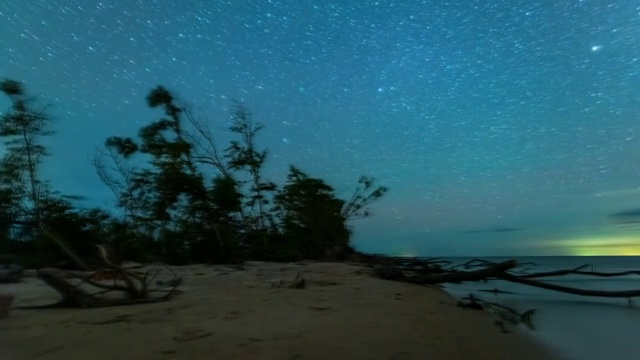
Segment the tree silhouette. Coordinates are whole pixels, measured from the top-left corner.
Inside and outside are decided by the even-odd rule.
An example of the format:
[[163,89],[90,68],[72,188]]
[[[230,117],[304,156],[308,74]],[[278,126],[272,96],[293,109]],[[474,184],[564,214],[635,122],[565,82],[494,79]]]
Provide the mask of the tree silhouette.
[[[0,132],[6,147],[0,166],[0,253],[18,252],[23,256],[23,262],[35,266],[75,266],[64,259],[68,256],[65,249],[71,248],[90,263],[96,255],[95,244],[111,245],[125,258],[142,260],[149,256],[159,256],[169,263],[178,264],[192,262],[222,262],[249,259],[281,260],[333,258],[340,259],[352,253],[348,221],[369,215],[368,206],[387,192],[387,187],[374,185],[374,178],[362,176],[350,199],[346,201],[335,196],[334,189],[321,179],[309,176],[293,165],[282,188],[264,178],[263,172],[268,152],[257,148],[256,138],[264,126],[253,121],[251,113],[242,103],[235,102],[229,129],[236,137],[221,153],[210,131],[166,88],[159,86],[151,90],[146,99],[149,108],[163,110],[160,118],[140,129],[137,138],[112,136],[105,140],[106,149],[95,152],[92,162],[98,175],[116,197],[122,216],[117,219],[104,210],[77,207],[77,197],[65,196],[53,190],[40,176],[39,168],[47,150],[40,143],[41,138],[52,134],[49,128],[51,120],[44,108],[38,108],[33,98],[27,96],[21,84],[10,79],[0,82],[0,89],[10,100],[11,108],[1,116]],[[146,161],[140,167],[130,165],[133,158]],[[46,237],[53,233],[61,239],[51,242]],[[213,171],[203,172],[201,166]]]
[[42,137],[54,134],[49,128],[52,118],[46,113],[47,107],[37,107],[35,100],[27,95],[22,84],[15,80],[5,79],[0,84],[0,90],[10,101],[12,107],[0,117],[0,137],[4,138],[5,153],[0,164],[0,186],[5,197],[11,197],[7,201],[14,206],[11,212],[17,221],[27,219],[39,223],[41,219],[41,203],[49,194],[48,186],[39,176],[39,169],[43,156],[48,155],[45,147],[39,142]]
[[248,198],[245,205],[249,211],[245,213],[245,221],[249,222],[251,230],[261,234],[262,239],[266,242],[267,225],[270,221],[267,211],[267,207],[270,203],[269,194],[273,193],[277,188],[276,184],[264,180],[262,173],[267,156],[267,150],[258,151],[255,143],[257,134],[263,129],[264,125],[253,122],[251,114],[242,103],[236,102],[234,108],[231,125],[229,130],[239,136],[240,140],[231,141],[230,146],[226,149],[225,156],[229,162],[229,169],[237,171],[247,171],[250,177]]
[[346,250],[350,249],[349,242],[350,232],[346,224],[346,220],[342,213],[344,201],[335,197],[334,190],[322,180],[310,177],[295,166],[291,166],[285,187],[275,197],[277,217],[280,221],[282,233],[288,243],[294,243],[296,251],[302,258],[321,258],[329,251],[336,247]]
[[[183,112],[171,93],[159,85],[148,94],[146,103],[152,108],[162,108],[165,116],[139,130],[139,143],[130,138],[110,137],[105,144],[126,158],[138,153],[150,156],[151,168],[133,171],[130,185],[121,195],[127,202],[120,202],[130,207],[136,214],[136,220],[151,224],[164,248],[166,257],[170,253],[189,253],[195,243],[216,242],[217,248],[206,249],[209,254],[222,252],[224,248],[221,239],[217,239],[214,222],[217,216],[209,199],[203,176],[196,166],[193,156],[193,147],[184,127]],[[171,238],[184,236],[189,240],[175,241]]]

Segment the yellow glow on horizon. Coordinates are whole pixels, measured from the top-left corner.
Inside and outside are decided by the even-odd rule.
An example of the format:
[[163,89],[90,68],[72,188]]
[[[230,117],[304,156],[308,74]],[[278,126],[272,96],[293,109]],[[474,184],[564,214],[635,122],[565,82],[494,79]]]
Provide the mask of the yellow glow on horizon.
[[575,256],[640,256],[640,246],[614,246],[610,248],[606,249],[599,247],[582,246],[571,249]]
[[640,256],[640,235],[601,235],[584,238],[559,240],[559,245],[567,250],[572,256]]

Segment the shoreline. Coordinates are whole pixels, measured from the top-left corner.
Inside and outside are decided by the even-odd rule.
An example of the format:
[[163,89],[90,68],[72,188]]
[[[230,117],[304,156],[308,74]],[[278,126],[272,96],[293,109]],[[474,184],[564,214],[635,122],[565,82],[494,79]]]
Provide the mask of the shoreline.
[[[35,357],[54,360],[89,356],[95,360],[134,359],[209,359],[213,356],[234,359],[316,359],[339,358],[368,359],[514,359],[540,359],[561,360],[550,349],[519,329],[510,328],[510,334],[501,333],[488,313],[456,307],[457,300],[443,289],[413,285],[373,278],[366,267],[336,263],[306,262],[298,264],[247,262],[244,269],[236,270],[223,266],[192,265],[171,268],[184,278],[183,293],[170,301],[155,304],[91,309],[59,309],[33,310],[11,309],[8,318],[0,320],[0,355],[2,359],[17,360]],[[21,284],[0,284],[0,293],[13,293],[17,296],[13,306],[34,305],[56,302],[57,294],[35,278],[28,278]],[[293,289],[277,285],[294,279],[299,272],[305,280],[305,288]]]

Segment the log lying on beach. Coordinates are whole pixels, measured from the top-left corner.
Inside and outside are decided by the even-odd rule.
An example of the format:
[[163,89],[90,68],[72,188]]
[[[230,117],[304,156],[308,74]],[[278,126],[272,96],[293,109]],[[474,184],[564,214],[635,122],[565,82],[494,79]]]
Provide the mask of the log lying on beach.
[[19,268],[10,268],[4,269],[0,268],[0,284],[3,283],[19,283],[21,280],[23,269]]
[[[525,274],[517,274],[513,273],[520,264],[515,259],[497,263],[484,260],[475,259],[461,265],[453,266],[449,268],[441,267],[434,271],[434,262],[428,259],[426,260],[414,260],[412,267],[399,263],[375,267],[373,271],[374,276],[385,279],[423,285],[435,285],[445,283],[458,283],[468,281],[502,280],[514,283],[560,292],[582,296],[617,298],[625,298],[640,297],[640,290],[607,291],[599,290],[583,289],[559,285],[537,280],[538,278],[571,275],[583,275],[601,277],[611,277],[635,274],[640,276],[640,271],[630,271],[610,273],[602,272],[588,272],[582,270],[586,265],[573,269],[539,273]],[[478,270],[464,271],[459,271],[460,266],[467,269],[479,268]],[[420,261],[425,264],[419,265]]]
[[0,293],[0,319],[5,318],[8,316],[9,310],[14,299],[14,295],[12,294],[4,294]]
[[607,291],[575,288],[524,278],[507,273],[501,273],[496,276],[499,279],[511,282],[545,289],[560,292],[582,296],[617,298],[625,298],[640,297],[640,290]]
[[[161,297],[149,297],[150,290],[147,288],[148,282],[145,281],[135,284],[131,279],[123,285],[116,284],[110,285],[99,283],[87,278],[81,280],[97,288],[105,290],[97,294],[89,293],[79,286],[70,282],[69,278],[77,277],[72,274],[58,269],[48,268],[44,268],[37,271],[37,277],[62,295],[62,300],[57,303],[51,305],[37,306],[28,308],[55,308],[59,307],[82,308],[90,308],[112,306],[140,304],[158,302],[170,299],[180,292],[176,289],[178,282],[171,290],[165,291],[165,295]],[[109,298],[100,296],[112,291],[119,291],[125,293],[127,297],[121,298]]]
[[[175,275],[168,267],[164,266],[174,279],[168,281],[173,285],[168,289],[158,289],[150,286],[157,279],[161,271],[158,265],[144,272],[137,271],[117,265],[111,259],[110,251],[106,247],[101,245],[97,246],[103,266],[98,269],[91,271],[83,260],[53,234],[43,231],[48,236],[59,245],[76,264],[89,271],[85,272],[69,271],[52,268],[45,268],[37,270],[37,277],[62,295],[61,301],[55,304],[40,306],[24,306],[19,308],[52,308],[60,307],[87,308],[150,303],[168,300],[181,293],[177,288],[182,283],[182,278]],[[113,284],[106,284],[97,280],[105,273],[109,273]],[[151,293],[165,293],[161,296],[152,296]],[[119,296],[105,296],[115,292]],[[136,269],[141,267],[136,265]]]
[[401,275],[396,279],[401,281],[415,284],[428,285],[447,283],[454,283],[468,281],[480,281],[492,277],[517,266],[517,262],[514,260],[510,260],[504,262],[498,263],[491,267],[483,268],[479,270],[469,271],[455,271],[436,274],[422,274],[418,272],[405,271],[401,271]]

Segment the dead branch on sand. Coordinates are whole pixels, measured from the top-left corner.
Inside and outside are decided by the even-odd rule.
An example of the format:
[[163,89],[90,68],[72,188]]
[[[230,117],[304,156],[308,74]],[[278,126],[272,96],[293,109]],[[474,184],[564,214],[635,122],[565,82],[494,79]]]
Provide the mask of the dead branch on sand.
[[[169,300],[182,292],[176,288],[181,284],[182,280],[165,265],[160,263],[148,266],[149,269],[144,272],[132,270],[142,268],[139,266],[127,268],[115,264],[111,259],[106,247],[98,245],[99,254],[103,265],[99,269],[91,271],[83,260],[69,248],[65,246],[59,238],[53,234],[43,231],[46,235],[56,242],[75,263],[88,271],[83,272],[62,270],[53,268],[45,268],[37,270],[36,276],[62,295],[62,301],[51,305],[22,307],[19,308],[50,308],[54,307],[89,308],[150,303]],[[162,283],[170,283],[170,289],[153,288],[150,286],[161,273],[164,268],[173,279]],[[99,278],[108,272],[112,280],[111,284],[100,282]],[[104,296],[114,292],[120,296]],[[152,293],[165,293],[160,296],[152,296]]]
[[[574,269],[537,273],[521,274],[516,267],[524,265],[514,260],[510,260],[498,263],[485,260],[475,259],[463,264],[447,268],[440,265],[442,263],[435,264],[432,259],[419,260],[413,259],[390,258],[385,264],[374,267],[373,274],[379,278],[423,285],[436,285],[446,283],[458,283],[468,281],[502,280],[514,283],[560,292],[583,296],[618,298],[625,298],[640,297],[640,290],[609,291],[585,289],[563,286],[534,279],[546,277],[552,277],[568,275],[583,275],[601,277],[612,277],[635,274],[640,276],[640,271],[631,271],[610,273],[583,271],[587,264]],[[461,267],[476,270],[464,271],[457,270]]]
[[14,267],[9,267],[7,268],[0,268],[0,284],[5,283],[20,283],[23,271],[23,269],[22,268]]
[[[631,297],[640,297],[640,290],[610,291],[583,289],[559,285],[536,279],[569,275],[576,275],[602,277],[612,277],[630,275],[640,275],[640,271],[610,272],[604,272],[584,271],[585,265],[573,269],[534,273],[527,274],[521,267],[531,263],[519,263],[515,260],[496,262],[479,259],[474,259],[462,264],[455,265],[439,259],[414,259],[373,256],[368,258],[368,264],[373,266],[373,275],[378,278],[422,285],[440,285],[446,283],[458,283],[468,281],[472,282],[494,280],[501,280],[554,291],[583,296],[618,298],[627,298],[631,306]],[[471,294],[457,303],[461,307],[487,311],[495,315],[500,319],[495,322],[504,332],[508,332],[505,326],[505,321],[509,323],[523,323],[533,329],[531,318],[537,309],[531,309],[521,314],[513,309],[499,304],[481,300]],[[479,290],[495,293],[508,293],[495,288],[491,290]]]

